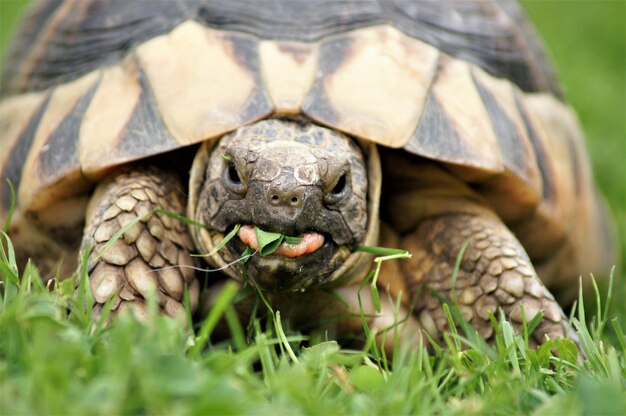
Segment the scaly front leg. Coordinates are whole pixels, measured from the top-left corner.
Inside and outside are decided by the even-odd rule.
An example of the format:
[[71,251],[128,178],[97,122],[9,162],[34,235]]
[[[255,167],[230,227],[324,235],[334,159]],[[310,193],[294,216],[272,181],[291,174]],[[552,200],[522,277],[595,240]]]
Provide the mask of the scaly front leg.
[[[532,341],[541,344],[548,338],[566,337],[569,331],[567,320],[558,304],[537,275],[524,249],[515,237],[495,215],[467,214],[440,215],[423,219],[416,230],[404,237],[403,246],[413,253],[413,258],[400,264],[408,278],[408,284],[417,304],[415,312],[422,327],[435,337],[449,328],[439,300],[433,292],[438,293],[449,299],[456,298],[462,316],[474,326],[486,340],[493,336],[493,329],[489,317],[490,312],[497,315],[498,307],[502,309],[518,330],[524,319],[529,323],[537,313],[543,312],[543,319],[532,335]],[[455,263],[464,243],[470,241],[464,253],[456,280],[453,286],[452,277]],[[432,290],[421,290],[423,285]]]
[[[192,267],[194,263],[189,253],[193,246],[186,224],[155,210],[160,209],[183,215],[185,206],[180,178],[176,174],[152,167],[137,167],[116,172],[98,186],[89,204],[82,246],[92,248],[88,268],[90,283],[96,306],[96,314],[100,311],[104,303],[113,297],[113,310],[121,311],[134,304],[142,312],[144,305],[144,299],[155,290],[162,311],[171,316],[185,316],[182,304],[184,289],[189,288],[191,305],[194,310],[197,304],[199,285]],[[137,219],[141,219],[125,230],[123,234],[108,247],[105,246],[119,230]]]

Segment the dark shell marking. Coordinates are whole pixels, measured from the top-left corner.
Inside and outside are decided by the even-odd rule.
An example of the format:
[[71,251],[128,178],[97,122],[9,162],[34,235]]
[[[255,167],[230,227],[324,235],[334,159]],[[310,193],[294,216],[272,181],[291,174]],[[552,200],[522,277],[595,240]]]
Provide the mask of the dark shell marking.
[[80,163],[78,157],[78,140],[81,123],[85,113],[96,91],[98,84],[94,84],[76,103],[69,113],[66,115],[62,121],[45,142],[39,154],[39,175],[43,178],[49,178],[51,183],[59,179],[71,172],[80,171]]
[[[168,131],[155,105],[155,100],[151,89],[146,79],[144,71],[139,66],[138,71],[138,82],[141,92],[139,96],[138,101],[120,137],[120,141],[115,148],[115,158],[117,163],[143,157],[144,149],[149,148],[154,149],[155,153],[165,152],[179,147],[179,145]],[[105,161],[105,163],[111,163],[111,161]]]

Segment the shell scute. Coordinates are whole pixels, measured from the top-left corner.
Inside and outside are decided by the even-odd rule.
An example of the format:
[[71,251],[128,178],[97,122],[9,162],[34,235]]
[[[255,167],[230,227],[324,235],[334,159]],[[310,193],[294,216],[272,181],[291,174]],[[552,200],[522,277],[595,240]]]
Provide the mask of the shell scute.
[[147,80],[153,91],[158,108],[168,129],[181,145],[191,144],[214,137],[270,114],[273,108],[270,101],[261,87],[258,60],[257,42],[250,37],[234,33],[224,33],[206,28],[193,21],[187,21],[168,34],[157,37],[139,46],[136,51],[140,64],[145,71]]
[[569,109],[550,97],[544,96],[526,96],[523,101],[528,110],[528,116],[534,128],[537,139],[545,153],[545,157],[538,159],[544,172],[544,177],[549,178],[545,186],[543,202],[550,206],[550,210],[559,221],[567,221],[571,219],[576,205],[575,178],[573,162],[571,155],[571,142],[576,139],[576,135],[579,128]]
[[511,83],[505,80],[495,78],[475,68],[472,72],[474,83],[486,109],[490,121],[495,133],[501,152],[504,167],[520,178],[522,182],[528,183],[536,192],[541,193],[541,181],[534,152],[515,102],[515,89]]
[[137,77],[137,70],[132,61],[128,59],[123,65],[109,67],[102,70],[102,77],[98,88],[89,107],[86,111],[80,131],[78,148],[80,163],[85,173],[89,176],[93,176],[93,171],[103,167],[107,167],[116,162],[110,159],[124,134],[126,126],[138,102],[141,91]]
[[[44,209],[52,202],[67,195],[75,194],[75,189],[81,189],[85,188],[85,182],[80,172],[80,167],[77,161],[75,144],[78,138],[78,120],[73,120],[75,107],[78,111],[84,110],[85,100],[82,106],[76,106],[84,96],[87,101],[93,92],[92,88],[96,87],[100,79],[100,72],[94,72],[69,83],[60,85],[52,91],[49,102],[38,124],[36,134],[28,155],[25,161],[18,196],[19,205],[35,211]],[[42,161],[46,161],[48,149],[58,157],[53,164],[47,164],[47,167],[58,167],[58,171],[45,171],[45,167],[41,166]],[[66,148],[50,148],[49,141],[56,137]],[[65,127],[72,127],[65,130],[59,130],[65,122]],[[66,134],[70,137],[60,138],[60,134]]]
[[317,44],[310,44],[297,42],[279,41],[261,41],[259,45],[259,55],[262,77],[265,88],[274,105],[276,114],[299,114],[302,104],[314,81],[318,62],[318,49]]
[[411,139],[404,148],[414,154],[458,165],[474,168],[473,180],[490,176],[503,171],[502,158],[493,128],[489,121],[488,113],[472,80],[470,63],[445,57],[441,61],[440,68],[429,94],[429,117],[423,117]]
[[81,166],[85,175],[95,180],[112,166],[143,158],[148,155],[162,153],[179,147],[180,145],[171,135],[157,109],[151,89],[145,78],[145,74],[133,56],[130,56],[123,66],[110,67],[104,71],[102,84],[95,99],[86,116],[81,131]]
[[388,25],[358,30],[326,41],[320,47],[320,60],[317,78],[302,107],[303,113],[322,123],[339,129],[352,135],[364,138],[386,146],[400,148],[409,140],[421,115],[426,95],[437,66],[438,51],[434,47],[409,37]]
[[[506,222],[515,222],[529,214],[539,204],[543,190],[543,183],[534,148],[529,137],[528,127],[524,122],[516,98],[518,91],[511,83],[505,80],[495,78],[475,68],[472,72],[473,80],[485,107],[497,138],[505,170],[502,174],[490,180],[482,186],[482,193],[495,206],[498,213]],[[510,203],[511,199],[517,202],[514,204]]]

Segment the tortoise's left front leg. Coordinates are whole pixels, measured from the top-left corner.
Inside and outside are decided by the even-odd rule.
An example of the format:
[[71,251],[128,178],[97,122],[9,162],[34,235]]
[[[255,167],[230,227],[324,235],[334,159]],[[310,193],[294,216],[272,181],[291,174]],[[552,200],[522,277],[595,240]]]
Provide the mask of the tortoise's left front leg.
[[[192,309],[197,306],[199,284],[195,277],[194,262],[190,255],[193,245],[187,226],[181,221],[156,210],[160,209],[182,215],[186,213],[180,177],[175,173],[154,167],[139,166],[124,169],[109,176],[97,187],[88,207],[82,247],[92,249],[89,260],[88,273],[97,313],[108,300],[113,298],[113,309],[120,312],[133,304],[140,313],[144,308],[144,299],[152,293],[156,294],[162,311],[171,316],[185,316],[182,304],[184,291],[188,288]],[[115,239],[115,234],[130,224],[119,238]]]
[[[416,303],[416,312],[421,326],[436,337],[448,329],[447,320],[436,294],[456,301],[464,318],[475,327],[484,338],[489,339],[493,334],[489,313],[496,314],[501,308],[517,330],[524,320],[530,322],[537,313],[543,313],[543,318],[529,341],[540,344],[546,340],[546,336],[552,339],[571,335],[567,320],[559,305],[537,275],[525,250],[515,237],[494,214],[449,213],[423,219],[415,231],[405,236],[402,246],[414,254],[412,258],[401,263]],[[457,258],[466,242],[467,246],[462,258],[456,281],[452,279]],[[417,290],[422,286],[425,290]]]

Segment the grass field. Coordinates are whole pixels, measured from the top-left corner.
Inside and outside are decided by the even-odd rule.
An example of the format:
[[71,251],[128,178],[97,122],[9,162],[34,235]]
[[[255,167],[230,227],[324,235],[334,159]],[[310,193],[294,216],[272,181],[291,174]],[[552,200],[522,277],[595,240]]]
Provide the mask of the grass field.
[[[607,298],[605,289],[584,308],[578,309],[572,318],[585,359],[578,359],[571,341],[554,341],[536,350],[527,348],[524,335],[514,335],[506,322],[495,322],[499,341],[493,346],[484,345],[462,331],[448,335],[445,347],[428,352],[419,347],[400,349],[388,362],[372,346],[359,350],[341,349],[335,341],[309,342],[299,334],[281,331],[279,318],[246,330],[232,322],[233,340],[224,344],[210,341],[216,318],[233,313],[229,302],[234,293],[227,290],[210,316],[193,332],[153,313],[143,325],[130,316],[117,319],[107,326],[90,320],[90,295],[84,285],[75,293],[73,280],[66,280],[51,291],[41,285],[36,268],[31,265],[18,271],[9,249],[0,259],[0,415],[23,414],[479,414],[554,414],[583,415],[626,414],[626,293],[622,271],[617,272],[612,300]],[[547,42],[563,81],[567,97],[577,109],[588,138],[596,175],[616,218],[616,232],[624,242],[626,219],[626,67],[626,3],[620,0],[592,2],[572,1],[528,1],[524,3]],[[0,48],[6,45],[7,34],[25,2],[21,0],[0,0]]]
[[[516,336],[507,321],[494,321],[498,341],[492,346],[483,343],[470,331],[455,330],[445,337],[445,345],[430,352],[417,345],[396,347],[393,357],[388,360],[372,345],[359,351],[342,349],[332,340],[309,342],[299,334],[284,333],[278,313],[263,329],[258,321],[246,332],[236,320],[229,322],[233,337],[228,343],[211,343],[211,334],[218,317],[235,315],[231,302],[236,290],[225,289],[209,316],[195,332],[183,329],[179,324],[156,313],[156,303],[151,304],[147,318],[142,324],[130,315],[121,316],[106,325],[107,307],[99,321],[90,320],[92,299],[84,275],[76,291],[73,279],[64,281],[51,290],[43,286],[35,268],[29,264],[19,276],[10,247],[0,258],[0,270],[5,277],[0,305],[0,415],[23,414],[460,414],[587,414],[622,415],[626,405],[625,385],[626,373],[626,341],[621,324],[598,305],[598,316],[588,324],[582,307],[572,319],[585,359],[579,357],[575,344],[569,340],[553,340],[534,350],[527,347],[527,329]],[[614,330],[613,342],[602,341],[607,324]]]

